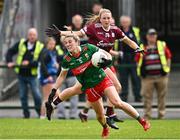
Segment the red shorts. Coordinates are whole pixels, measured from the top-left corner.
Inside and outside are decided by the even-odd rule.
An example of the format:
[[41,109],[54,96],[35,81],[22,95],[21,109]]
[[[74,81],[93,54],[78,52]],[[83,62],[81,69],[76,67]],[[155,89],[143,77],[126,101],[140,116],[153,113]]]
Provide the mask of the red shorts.
[[97,101],[97,100],[103,96],[103,94],[104,90],[108,87],[113,86],[113,84],[109,77],[106,76],[99,84],[92,88],[86,89],[85,92],[87,95],[87,97],[88,101],[93,102]]
[[[108,68],[114,73],[115,74],[116,74],[116,70],[114,66],[112,66]],[[103,68],[105,71],[107,67],[104,67],[106,68]]]

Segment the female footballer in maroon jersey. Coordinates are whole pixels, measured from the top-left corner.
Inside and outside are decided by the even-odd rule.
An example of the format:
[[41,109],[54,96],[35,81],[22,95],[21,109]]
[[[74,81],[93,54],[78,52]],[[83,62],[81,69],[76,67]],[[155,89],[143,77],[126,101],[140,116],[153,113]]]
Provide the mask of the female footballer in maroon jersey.
[[[87,44],[79,46],[79,40],[76,35],[70,34],[72,35],[68,35],[63,39],[64,45],[69,52],[64,56],[62,63],[62,70],[58,77],[49,97],[46,103],[46,110],[48,119],[51,120],[51,115],[55,107],[60,103],[74,95],[70,94],[72,90],[77,91],[76,94],[83,93],[85,92],[88,98],[87,98],[91,103],[92,106],[96,113],[97,118],[99,122],[103,127],[102,136],[103,138],[107,138],[109,134],[109,128],[108,128],[104,113],[104,110],[101,98],[104,94],[118,109],[122,109],[125,112],[130,116],[137,120],[143,127],[146,132],[150,127],[150,123],[146,120],[140,117],[139,113],[129,104],[121,100],[110,78],[107,76],[102,68],[106,67],[108,65],[112,62],[112,58],[110,54],[103,50],[98,48],[91,44]],[[55,93],[60,91],[58,89],[61,87],[62,83],[65,79],[69,69],[71,70],[78,80],[74,86],[66,89],[59,93],[57,97],[52,101],[51,95],[57,94]],[[103,62],[99,63],[99,68],[92,66],[91,59],[93,54],[99,51],[103,53],[107,56],[107,59],[103,57]]]
[[[114,43],[116,39],[119,39],[124,42],[128,44],[128,46],[132,47],[136,52],[141,52],[144,50],[141,50],[137,44],[124,35],[124,34],[117,26],[111,25],[112,15],[110,10],[106,9],[101,9],[99,13],[99,15],[91,17],[84,28],[79,31],[77,31],[73,32],[80,37],[88,36],[88,43],[89,43],[93,44],[102,49],[107,51],[108,52],[112,55],[119,55],[119,52],[113,50]],[[114,86],[116,87],[117,93],[120,93],[121,89],[121,85],[117,78],[109,68],[107,68],[106,67],[105,72],[110,78],[113,82]],[[64,36],[69,34],[71,32],[69,31],[59,31],[56,27],[52,27],[47,30],[47,35],[51,36],[55,36],[59,35]],[[107,114],[109,117],[110,118],[115,116],[112,105],[109,101],[108,103]],[[87,120],[87,110],[83,110],[86,112],[81,112],[81,119]],[[111,123],[113,122],[111,120],[109,125],[113,128],[117,129],[119,128],[115,125]]]

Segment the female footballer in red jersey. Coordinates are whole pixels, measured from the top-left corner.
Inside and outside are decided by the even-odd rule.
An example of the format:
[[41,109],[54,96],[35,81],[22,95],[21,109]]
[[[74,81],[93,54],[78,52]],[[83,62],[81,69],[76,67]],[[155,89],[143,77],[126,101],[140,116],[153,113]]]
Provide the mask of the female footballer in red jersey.
[[[150,127],[150,123],[144,119],[140,117],[139,113],[129,104],[121,100],[111,80],[102,68],[106,67],[108,65],[112,62],[112,58],[110,54],[103,50],[96,47],[96,46],[89,44],[79,46],[80,43],[78,37],[72,34],[67,36],[63,40],[64,44],[68,52],[65,56],[62,62],[62,70],[60,74],[57,79],[53,89],[52,90],[48,100],[46,103],[46,109],[48,119],[50,120],[53,110],[58,104],[72,96],[71,91],[73,90],[78,92],[76,94],[85,92],[87,94],[87,98],[91,103],[92,106],[96,113],[97,118],[99,122],[103,127],[102,136],[104,138],[108,137],[109,133],[109,129],[106,121],[104,113],[104,109],[101,98],[104,95],[110,100],[113,105],[119,109],[121,109],[130,116],[137,120],[143,127],[146,132]],[[65,90],[58,94],[58,96],[52,101],[51,95],[55,94],[62,84],[66,77],[68,70],[71,70],[77,78],[77,83],[73,87],[65,89]],[[103,52],[107,57],[107,59],[104,58],[102,63],[99,63],[99,68],[93,66],[91,62],[92,55],[98,51]]]
[[[91,17],[84,28],[79,31],[74,31],[74,33],[80,37],[84,37],[86,34],[88,37],[88,43],[93,44],[102,49],[108,52],[112,55],[120,55],[119,52],[113,50],[114,43],[116,39],[119,39],[128,44],[128,46],[130,46],[137,52],[142,52],[142,51],[135,42],[131,40],[127,37],[124,34],[117,26],[111,25],[112,15],[110,10],[106,9],[101,9],[99,13],[99,15]],[[121,85],[114,73],[109,68],[105,68],[105,73],[109,76],[116,88],[118,94],[121,90]],[[52,36],[62,35],[61,36],[67,35],[71,32],[69,31],[59,31],[56,27],[52,27],[47,30],[47,35]],[[109,116],[109,118],[113,117],[114,118],[115,116],[112,104],[109,102],[108,101],[107,114],[105,115]],[[84,110],[80,115],[81,115],[82,119],[86,120],[88,110]],[[119,128],[115,125],[111,123],[113,123],[110,119],[109,125],[113,128],[117,129]],[[75,92],[77,91],[72,91]]]

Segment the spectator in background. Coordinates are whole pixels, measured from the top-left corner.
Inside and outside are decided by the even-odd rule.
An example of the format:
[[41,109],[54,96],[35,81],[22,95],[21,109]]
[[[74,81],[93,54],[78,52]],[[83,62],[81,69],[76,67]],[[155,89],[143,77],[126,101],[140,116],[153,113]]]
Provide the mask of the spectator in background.
[[111,20],[111,25],[115,26],[116,22],[115,24],[115,20],[113,16]]
[[[122,91],[120,95],[122,100],[125,101],[129,100],[128,99],[128,95],[129,83],[128,81],[129,77],[130,76],[132,84],[133,92],[135,98],[135,102],[141,102],[140,87],[140,80],[138,76],[137,77],[136,67],[123,67],[119,69],[120,79],[120,80],[122,84]],[[131,18],[128,16],[121,16],[120,19],[120,26],[121,30],[125,33],[125,35],[138,44],[140,40],[139,29],[131,26]],[[135,54],[133,49],[123,42],[120,42],[119,40],[119,50],[122,51],[120,59],[120,64],[127,64],[136,65],[135,58]]]
[[97,2],[93,4],[92,8],[92,12],[94,15],[98,15],[100,10],[104,7],[103,6],[101,3]]
[[[83,28],[83,21],[84,21],[82,16],[78,14],[75,14],[72,18],[72,25],[68,26],[65,25],[64,27],[69,31],[78,31]],[[82,38],[80,39],[81,45],[87,43],[87,37]]]
[[165,98],[167,93],[168,83],[168,73],[170,72],[171,54],[171,53],[166,44],[164,41],[157,40],[157,33],[155,29],[149,29],[146,36],[147,41],[147,45],[141,45],[141,46],[145,51],[145,55],[138,54],[136,55],[136,59],[138,63],[137,71],[139,76],[141,76],[142,80],[142,94],[144,98],[145,116],[146,118],[150,119],[151,117],[151,112],[153,93],[153,92],[155,88],[157,92],[158,102],[158,118],[161,119],[164,117],[165,113]]
[[40,83],[42,87],[43,97],[43,103],[41,109],[41,114],[40,118],[43,119],[45,118],[45,104],[44,104],[48,99],[49,94],[55,82],[56,77],[58,73],[59,66],[59,62],[60,60],[59,55],[61,55],[64,53],[58,45],[56,47],[56,41],[52,38],[48,38],[47,41],[46,45],[41,52],[40,57],[40,78],[39,76]]
[[80,30],[83,26],[83,17],[81,15],[77,14],[73,16],[72,19],[72,25],[68,26],[63,26],[69,31],[76,31]]
[[[27,35],[27,39],[22,38],[20,41],[15,44],[12,48],[8,49],[6,56],[6,59],[8,67],[11,68],[15,66],[16,65],[18,65],[18,67],[15,67],[15,72],[17,73],[19,84],[19,94],[23,110],[24,118],[28,118],[30,117],[30,113],[28,107],[28,85],[29,85],[32,91],[33,98],[35,103],[35,108],[38,115],[39,116],[40,116],[41,102],[41,95],[37,79],[37,72],[39,55],[44,45],[39,41],[37,40],[38,38],[38,34],[36,29],[34,28],[30,28],[28,31]],[[12,59],[15,54],[17,54],[16,62],[13,62],[13,59]]]

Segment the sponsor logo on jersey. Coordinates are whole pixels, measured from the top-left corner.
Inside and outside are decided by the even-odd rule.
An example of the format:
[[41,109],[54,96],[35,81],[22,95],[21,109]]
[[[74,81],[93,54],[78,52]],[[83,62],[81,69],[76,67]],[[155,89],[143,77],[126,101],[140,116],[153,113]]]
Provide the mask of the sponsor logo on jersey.
[[114,46],[114,43],[106,43],[102,41],[104,40],[102,40],[96,44],[98,45],[96,46],[101,47],[99,46],[103,47]]
[[97,34],[100,34],[98,35],[102,34],[103,36],[103,32],[97,32]]
[[91,61],[89,61],[85,63],[80,65],[81,66],[79,66],[75,68],[71,69],[72,72],[75,76],[80,74],[84,72],[88,67],[92,66],[92,65]]

